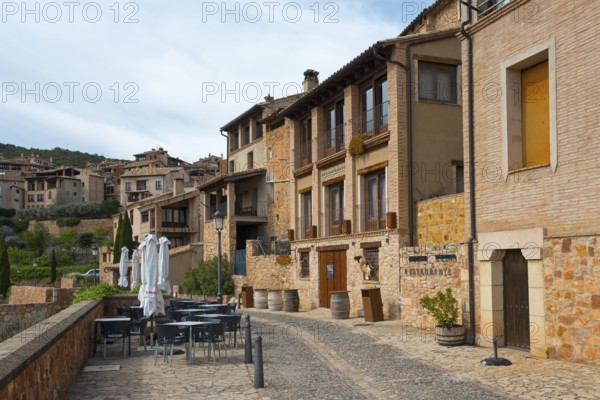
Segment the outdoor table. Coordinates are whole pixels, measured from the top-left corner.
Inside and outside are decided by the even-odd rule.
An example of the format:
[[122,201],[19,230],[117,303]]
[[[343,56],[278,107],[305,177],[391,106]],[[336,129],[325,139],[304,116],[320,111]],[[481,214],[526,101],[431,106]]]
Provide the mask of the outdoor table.
[[98,325],[101,325],[106,322],[118,321],[125,320],[129,322],[132,320],[128,317],[124,317],[118,316],[116,317],[104,317],[95,319],[94,323],[95,322],[93,331],[93,357],[95,357],[97,348],[97,329]]
[[199,326],[209,325],[211,322],[195,321],[183,321],[179,322],[170,322],[163,325],[177,326],[181,328],[189,328],[189,338],[188,349],[186,357],[188,361],[191,360],[191,352],[193,348],[193,328]]
[[219,311],[225,313],[229,310],[229,306],[226,304],[212,304],[208,305],[201,305],[198,307],[203,308],[215,308]]
[[215,314],[203,314],[199,315],[199,317],[206,318],[217,318],[227,316],[229,315],[227,314],[213,313]]

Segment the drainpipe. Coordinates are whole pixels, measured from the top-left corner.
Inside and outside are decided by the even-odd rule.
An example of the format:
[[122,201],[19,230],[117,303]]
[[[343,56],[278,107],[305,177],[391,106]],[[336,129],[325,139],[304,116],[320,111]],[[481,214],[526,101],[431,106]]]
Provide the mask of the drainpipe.
[[469,168],[469,196],[470,218],[470,236],[468,240],[468,265],[469,299],[470,321],[470,334],[468,340],[469,344],[475,345],[475,297],[474,292],[475,288],[474,279],[474,242],[476,238],[475,187],[474,139],[474,101],[473,78],[473,39],[464,27],[472,23],[472,12],[474,8],[471,0],[461,1],[468,9],[468,17],[460,26],[461,34],[467,39],[467,49],[468,67],[467,71],[468,91],[468,134]]
[[412,132],[413,128],[412,107],[412,73],[411,50],[412,46],[419,44],[436,41],[442,39],[454,37],[457,33],[453,32],[448,34],[412,41],[407,44],[405,51],[405,59],[407,63],[405,68],[406,74],[406,90],[407,112],[407,167],[408,189],[408,208],[409,206],[408,219],[409,245],[410,247],[414,246],[414,237],[413,233],[414,225],[413,185],[413,173],[412,166],[413,162],[412,147]]
[[222,129],[221,131],[220,129],[220,134],[227,139],[227,148],[226,146],[227,154],[227,161],[226,168],[228,168],[229,164],[229,138],[228,134],[224,134]]

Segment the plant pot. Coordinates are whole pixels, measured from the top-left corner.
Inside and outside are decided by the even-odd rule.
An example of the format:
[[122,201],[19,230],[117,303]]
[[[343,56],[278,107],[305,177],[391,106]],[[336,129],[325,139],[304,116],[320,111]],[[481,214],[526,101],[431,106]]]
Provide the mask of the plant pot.
[[435,338],[437,343],[443,346],[458,346],[464,344],[465,338],[465,330],[464,326],[460,325],[455,325],[451,328],[447,328],[442,326],[435,326]]

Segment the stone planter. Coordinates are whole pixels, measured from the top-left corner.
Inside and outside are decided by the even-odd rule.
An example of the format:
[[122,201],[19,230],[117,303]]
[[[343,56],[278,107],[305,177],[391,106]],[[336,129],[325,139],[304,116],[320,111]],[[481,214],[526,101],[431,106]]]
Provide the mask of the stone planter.
[[443,346],[458,346],[464,344],[465,340],[465,330],[464,326],[460,325],[455,325],[451,328],[447,328],[440,326],[435,326],[435,338],[437,343]]

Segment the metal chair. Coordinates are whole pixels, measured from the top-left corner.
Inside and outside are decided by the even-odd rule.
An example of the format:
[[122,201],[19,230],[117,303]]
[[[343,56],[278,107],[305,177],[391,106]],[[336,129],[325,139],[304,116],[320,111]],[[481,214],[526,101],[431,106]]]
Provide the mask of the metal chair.
[[129,338],[129,325],[130,321],[126,320],[120,321],[116,320],[114,321],[109,321],[101,323],[101,337],[103,348],[103,358],[106,358],[106,348],[107,342],[115,340],[122,339],[122,348],[124,357],[127,355],[125,345],[125,340]]
[[[212,323],[203,326],[202,334],[195,337],[196,341],[203,344],[203,348],[205,343],[209,343],[209,356],[212,349],[213,357],[213,363],[216,364],[216,360],[214,344],[218,344],[219,352],[219,357],[220,359],[221,343],[225,343],[224,334],[224,322],[216,320],[204,320],[208,321],[212,321]],[[228,362],[227,346],[224,346],[226,358]]]
[[158,354],[158,349],[159,345],[163,345],[163,361],[165,362],[167,359],[167,345],[170,345],[169,366],[171,366],[172,362],[173,351],[174,347],[177,342],[177,338],[180,330],[178,326],[172,325],[158,324],[156,328],[157,330],[157,343],[155,349],[154,365],[156,365],[156,362]]
[[138,336],[142,338],[144,348],[144,352],[147,352],[146,339],[145,334],[146,328],[149,318],[145,317],[139,319],[131,322],[130,321],[128,335],[129,333],[129,353],[131,356],[131,351],[130,347],[131,341],[131,336]]
[[234,347],[237,348],[237,334],[239,331],[240,337],[240,342],[243,337],[241,330],[241,321],[242,313],[232,313],[230,314],[219,318],[224,322],[225,326],[225,332],[229,334],[229,341],[231,344],[231,335],[233,332],[233,337]]

